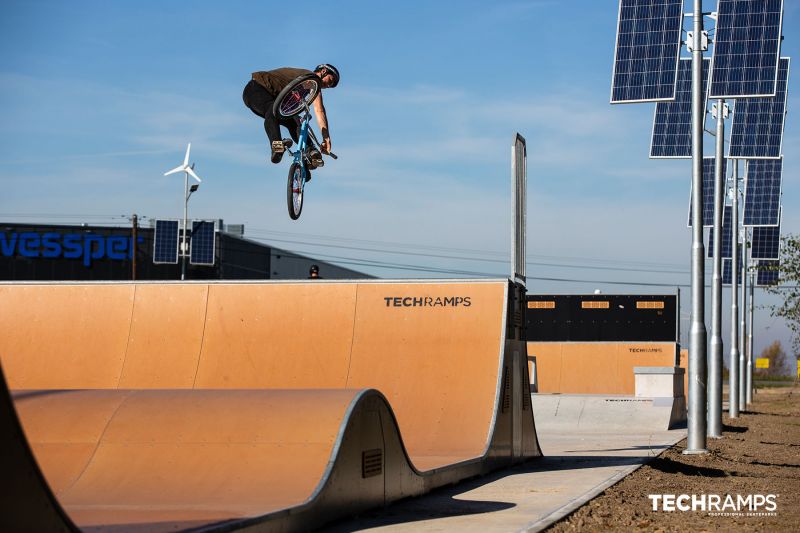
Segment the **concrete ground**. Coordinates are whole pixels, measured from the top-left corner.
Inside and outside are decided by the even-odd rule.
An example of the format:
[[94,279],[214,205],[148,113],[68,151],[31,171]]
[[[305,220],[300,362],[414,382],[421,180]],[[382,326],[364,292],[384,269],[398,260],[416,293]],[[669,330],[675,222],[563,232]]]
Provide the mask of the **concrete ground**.
[[686,437],[686,430],[620,430],[618,426],[604,430],[601,424],[570,430],[560,427],[548,427],[544,419],[540,425],[537,419],[537,430],[544,457],[523,465],[432,492],[428,495],[399,502],[382,509],[367,513],[355,519],[336,523],[324,531],[333,532],[357,531],[418,532],[460,531],[493,532],[539,531],[570,513],[672,445]]

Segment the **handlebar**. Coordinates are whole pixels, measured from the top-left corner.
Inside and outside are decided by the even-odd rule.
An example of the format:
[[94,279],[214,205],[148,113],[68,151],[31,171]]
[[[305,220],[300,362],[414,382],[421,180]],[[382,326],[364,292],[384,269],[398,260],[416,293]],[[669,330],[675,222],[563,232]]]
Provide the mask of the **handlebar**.
[[[312,141],[319,149],[320,143],[316,136],[314,129],[308,126],[309,137]],[[327,153],[329,154],[324,154],[329,156],[334,160],[338,159],[338,156],[332,152]],[[305,116],[304,119],[308,119]],[[323,152],[320,150],[321,153],[325,153]]]

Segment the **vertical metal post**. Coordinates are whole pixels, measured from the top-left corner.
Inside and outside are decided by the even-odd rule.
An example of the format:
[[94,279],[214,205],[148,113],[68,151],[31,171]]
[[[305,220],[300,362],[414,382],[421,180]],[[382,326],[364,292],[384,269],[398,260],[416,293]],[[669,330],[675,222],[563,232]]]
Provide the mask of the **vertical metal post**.
[[734,159],[733,181],[731,190],[732,198],[732,230],[731,234],[732,242],[732,263],[731,270],[732,274],[731,285],[731,341],[729,373],[729,418],[737,418],[739,414],[738,380],[739,364],[738,315],[738,269],[736,263],[738,252],[738,160]]
[[526,196],[527,174],[527,167],[526,141],[520,134],[516,132],[512,146],[512,190],[513,200],[512,204],[513,214],[512,243],[512,266],[511,279],[515,282],[525,286],[526,282],[526,212],[527,200]]
[[718,99],[716,106],[717,127],[716,132],[716,150],[714,192],[714,234],[712,288],[712,312],[708,384],[708,436],[714,438],[722,438],[722,369],[723,361],[722,318],[722,260],[721,255],[722,235],[725,189],[725,176],[723,171],[724,157],[724,100]]
[[706,453],[706,429],[707,425],[706,408],[706,377],[707,333],[704,321],[704,275],[705,271],[703,233],[703,182],[702,177],[704,100],[702,91],[703,73],[703,52],[702,45],[703,21],[702,0],[694,0],[692,58],[692,161],[693,165],[692,178],[693,189],[692,200],[693,215],[692,226],[692,314],[691,318],[688,369],[689,392],[688,401],[688,431],[687,446],[684,452],[689,454]]
[[185,180],[184,203],[183,230],[181,249],[182,264],[181,271],[181,281],[185,280],[186,268],[186,259],[187,237],[188,202],[189,195],[188,186],[188,172],[184,172]]
[[742,227],[742,262],[741,271],[742,275],[741,294],[741,305],[742,305],[740,322],[739,349],[739,395],[738,399],[740,412],[746,411],[746,338],[747,334],[746,327],[747,293],[747,273],[746,275],[748,260],[748,233],[746,227]]
[[[680,344],[681,340],[681,291],[680,287],[676,287],[676,343]],[[675,363],[678,364],[679,360]],[[685,393],[689,393],[686,390]]]
[[749,324],[748,331],[747,354],[747,367],[746,402],[749,406],[753,400],[753,331],[754,309],[754,295],[755,273],[751,270],[750,275],[749,291],[750,295],[749,300]]
[[131,242],[132,253],[131,257],[132,261],[132,279],[134,282],[137,278],[137,265],[138,231],[138,216],[134,212],[132,219],[132,244]]

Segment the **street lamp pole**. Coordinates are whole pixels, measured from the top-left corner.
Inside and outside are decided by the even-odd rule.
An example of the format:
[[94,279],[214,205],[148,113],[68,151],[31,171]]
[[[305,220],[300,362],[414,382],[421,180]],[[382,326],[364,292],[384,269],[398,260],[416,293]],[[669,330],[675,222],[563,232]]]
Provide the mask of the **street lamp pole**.
[[186,256],[187,234],[188,208],[189,195],[190,197],[188,182],[188,173],[184,173],[185,176],[184,199],[183,232],[181,246],[182,267],[181,268],[181,280],[184,281],[186,272]]

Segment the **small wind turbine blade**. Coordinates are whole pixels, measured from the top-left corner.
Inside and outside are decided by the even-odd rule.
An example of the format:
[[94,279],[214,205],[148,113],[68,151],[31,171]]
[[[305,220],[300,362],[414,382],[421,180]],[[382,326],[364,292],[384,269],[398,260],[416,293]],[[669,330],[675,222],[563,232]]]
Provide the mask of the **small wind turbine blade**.
[[189,156],[190,158],[190,153],[191,143],[188,143],[187,149],[183,165],[184,167],[188,166]]
[[183,165],[181,165],[169,171],[164,174],[165,176],[173,174],[179,172],[183,172],[185,168]]
[[203,182],[202,181],[200,178],[194,171],[191,167],[185,167],[185,171],[187,172],[195,179],[199,182]]

